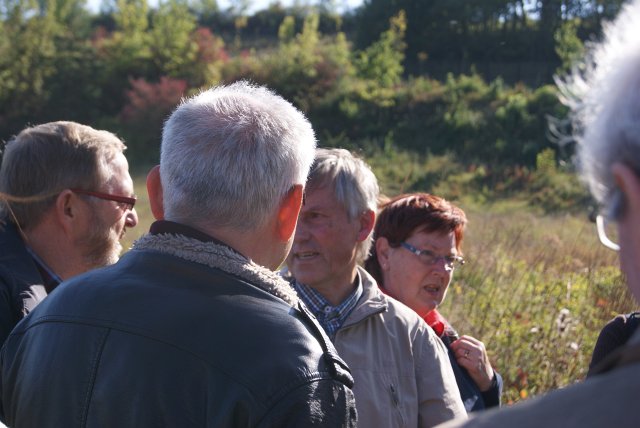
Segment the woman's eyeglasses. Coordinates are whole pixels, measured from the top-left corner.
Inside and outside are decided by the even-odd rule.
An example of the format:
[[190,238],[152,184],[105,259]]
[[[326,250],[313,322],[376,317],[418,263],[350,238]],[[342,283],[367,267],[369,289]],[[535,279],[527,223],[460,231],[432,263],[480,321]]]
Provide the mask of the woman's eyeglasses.
[[433,265],[437,263],[441,260],[444,261],[445,268],[452,270],[463,265],[464,265],[465,261],[463,257],[455,255],[448,255],[442,256],[435,253],[429,250],[420,250],[416,248],[410,244],[406,242],[401,242],[400,245],[404,248],[416,255],[425,265]]

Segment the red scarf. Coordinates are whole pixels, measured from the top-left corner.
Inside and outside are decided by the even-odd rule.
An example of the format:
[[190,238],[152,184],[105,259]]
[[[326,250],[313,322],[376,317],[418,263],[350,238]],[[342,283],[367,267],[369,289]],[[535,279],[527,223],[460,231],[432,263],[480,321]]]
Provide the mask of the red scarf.
[[[445,331],[449,324],[445,318],[435,309],[428,313],[424,318],[423,316],[424,321],[434,330],[438,337],[442,338]],[[392,295],[385,289],[379,285],[379,289],[386,295]]]
[[439,337],[442,337],[448,325],[447,320],[435,309],[431,311],[423,318],[428,325],[434,330]]

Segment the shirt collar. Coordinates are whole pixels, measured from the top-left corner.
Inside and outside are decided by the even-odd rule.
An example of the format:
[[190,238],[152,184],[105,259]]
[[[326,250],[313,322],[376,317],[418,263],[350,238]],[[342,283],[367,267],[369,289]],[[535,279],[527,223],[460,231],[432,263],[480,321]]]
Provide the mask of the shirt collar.
[[29,246],[25,244],[25,249],[30,255],[34,261],[43,281],[43,284],[48,294],[62,282],[62,278],[58,275],[36,254]]
[[302,284],[295,280],[293,285],[299,296],[302,300],[316,317],[329,336],[333,339],[337,331],[343,324],[356,305],[363,293],[363,287],[359,272],[356,276],[356,286],[353,292],[348,295],[340,304],[333,306],[325,297],[312,287]]

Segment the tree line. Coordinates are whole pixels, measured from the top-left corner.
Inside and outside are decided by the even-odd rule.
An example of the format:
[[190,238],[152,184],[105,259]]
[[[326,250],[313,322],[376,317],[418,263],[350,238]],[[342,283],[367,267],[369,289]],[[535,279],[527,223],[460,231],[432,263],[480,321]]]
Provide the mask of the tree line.
[[[583,41],[598,34],[601,23],[620,7],[620,1],[493,1],[473,2],[453,0],[366,0],[359,10],[338,14],[332,0],[286,8],[276,4],[247,16],[249,1],[235,1],[231,9],[221,10],[215,0],[164,0],[152,8],[146,0],[109,0],[98,13],[89,12],[83,0],[0,0],[0,138],[4,141],[27,125],[66,118],[116,132],[126,140],[133,161],[154,161],[157,156],[162,122],[182,96],[204,87],[244,78],[267,85],[295,103],[311,119],[321,144],[387,150],[395,147],[422,155],[454,153],[466,165],[517,165],[534,168],[543,150],[559,150],[549,139],[547,118],[565,115],[554,88],[544,84],[531,86],[501,78],[488,78],[470,65],[486,60],[550,62],[554,70],[567,65],[581,52]],[[452,59],[470,64],[468,72],[447,71],[437,78],[430,71],[429,64]]]
[[[572,36],[581,41],[596,37],[600,34],[602,23],[613,18],[621,7],[623,0],[487,0],[480,1],[448,0],[417,1],[413,0],[365,0],[363,7],[356,13],[358,46],[368,45],[384,27],[386,21],[398,10],[405,10],[407,15],[407,68],[414,71],[429,69],[429,61],[447,61],[467,64],[524,62],[530,64],[549,64],[548,72],[567,59],[556,49],[559,38]],[[551,72],[542,77],[548,81]]]

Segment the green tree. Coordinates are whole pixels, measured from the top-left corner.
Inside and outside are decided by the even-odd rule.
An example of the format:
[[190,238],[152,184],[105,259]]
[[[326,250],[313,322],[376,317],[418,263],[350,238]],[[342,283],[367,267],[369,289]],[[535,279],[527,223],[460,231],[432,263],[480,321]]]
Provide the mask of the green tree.
[[113,16],[116,29],[109,39],[105,39],[102,49],[108,60],[116,72],[125,73],[137,70],[137,74],[146,74],[151,54],[149,47],[149,23],[148,14],[149,10],[147,0],[117,0]]
[[209,86],[220,82],[224,65],[229,59],[223,39],[214,35],[209,28],[199,27],[193,34],[193,39],[198,47],[197,57],[185,76],[188,82],[190,87]]
[[211,20],[219,11],[219,6],[217,0],[190,0],[188,3],[189,9],[193,11],[197,18],[199,22],[207,21]]
[[281,44],[285,44],[290,42],[294,39],[295,35],[295,17],[289,15],[284,18],[278,30],[278,38]]
[[157,78],[157,73],[153,72],[154,68],[151,61],[151,56],[149,26],[149,9],[147,0],[116,0],[112,14],[115,25],[115,31],[108,36],[97,41],[96,46],[100,59],[106,64],[105,77],[103,89],[111,95],[101,101],[105,115],[114,115],[118,113],[125,102],[126,90],[129,85],[130,78],[138,78],[143,77],[147,79]]
[[2,75],[0,83],[0,125],[9,132],[14,132],[21,127],[23,122],[28,115],[38,116],[48,97],[46,83],[48,78],[54,74],[53,59],[56,53],[55,41],[61,27],[55,22],[55,14],[46,12],[54,2],[40,3],[34,0],[19,1],[3,1],[0,8],[4,13],[5,18],[3,25],[0,46],[0,68]]
[[[320,58],[318,54],[318,44],[320,39],[320,35],[318,30],[319,18],[317,14],[311,14],[305,18],[302,31],[293,38],[281,40],[277,61],[282,61],[283,66],[304,78],[313,78],[316,74],[316,64]],[[283,22],[278,33],[285,37],[292,32],[290,28],[292,24],[291,18],[287,17]]]
[[154,65],[157,77],[166,76],[177,78],[188,76],[197,59],[198,45],[192,36],[196,28],[196,18],[189,10],[185,2],[178,0],[170,0],[160,4],[158,10],[153,14],[152,27],[149,33],[149,42],[150,58]]
[[83,0],[54,0],[28,1],[0,1],[1,19],[0,50],[0,132],[4,138],[29,124],[61,119],[74,120],[90,123],[99,115],[100,84],[102,77],[102,66],[98,60],[89,38],[90,30],[90,17],[84,9]]
[[381,34],[379,40],[374,43],[364,50],[359,53],[355,64],[358,76],[364,79],[375,83],[375,85],[384,88],[388,88],[398,84],[401,80],[404,69],[403,67],[404,53],[406,46],[404,39],[406,28],[406,14],[402,9],[397,16],[393,17],[389,20],[390,28]]
[[576,19],[563,23],[554,35],[555,45],[555,51],[562,63],[558,71],[561,73],[570,70],[575,61],[582,57],[584,53],[584,45],[576,33],[581,22],[577,19]]

